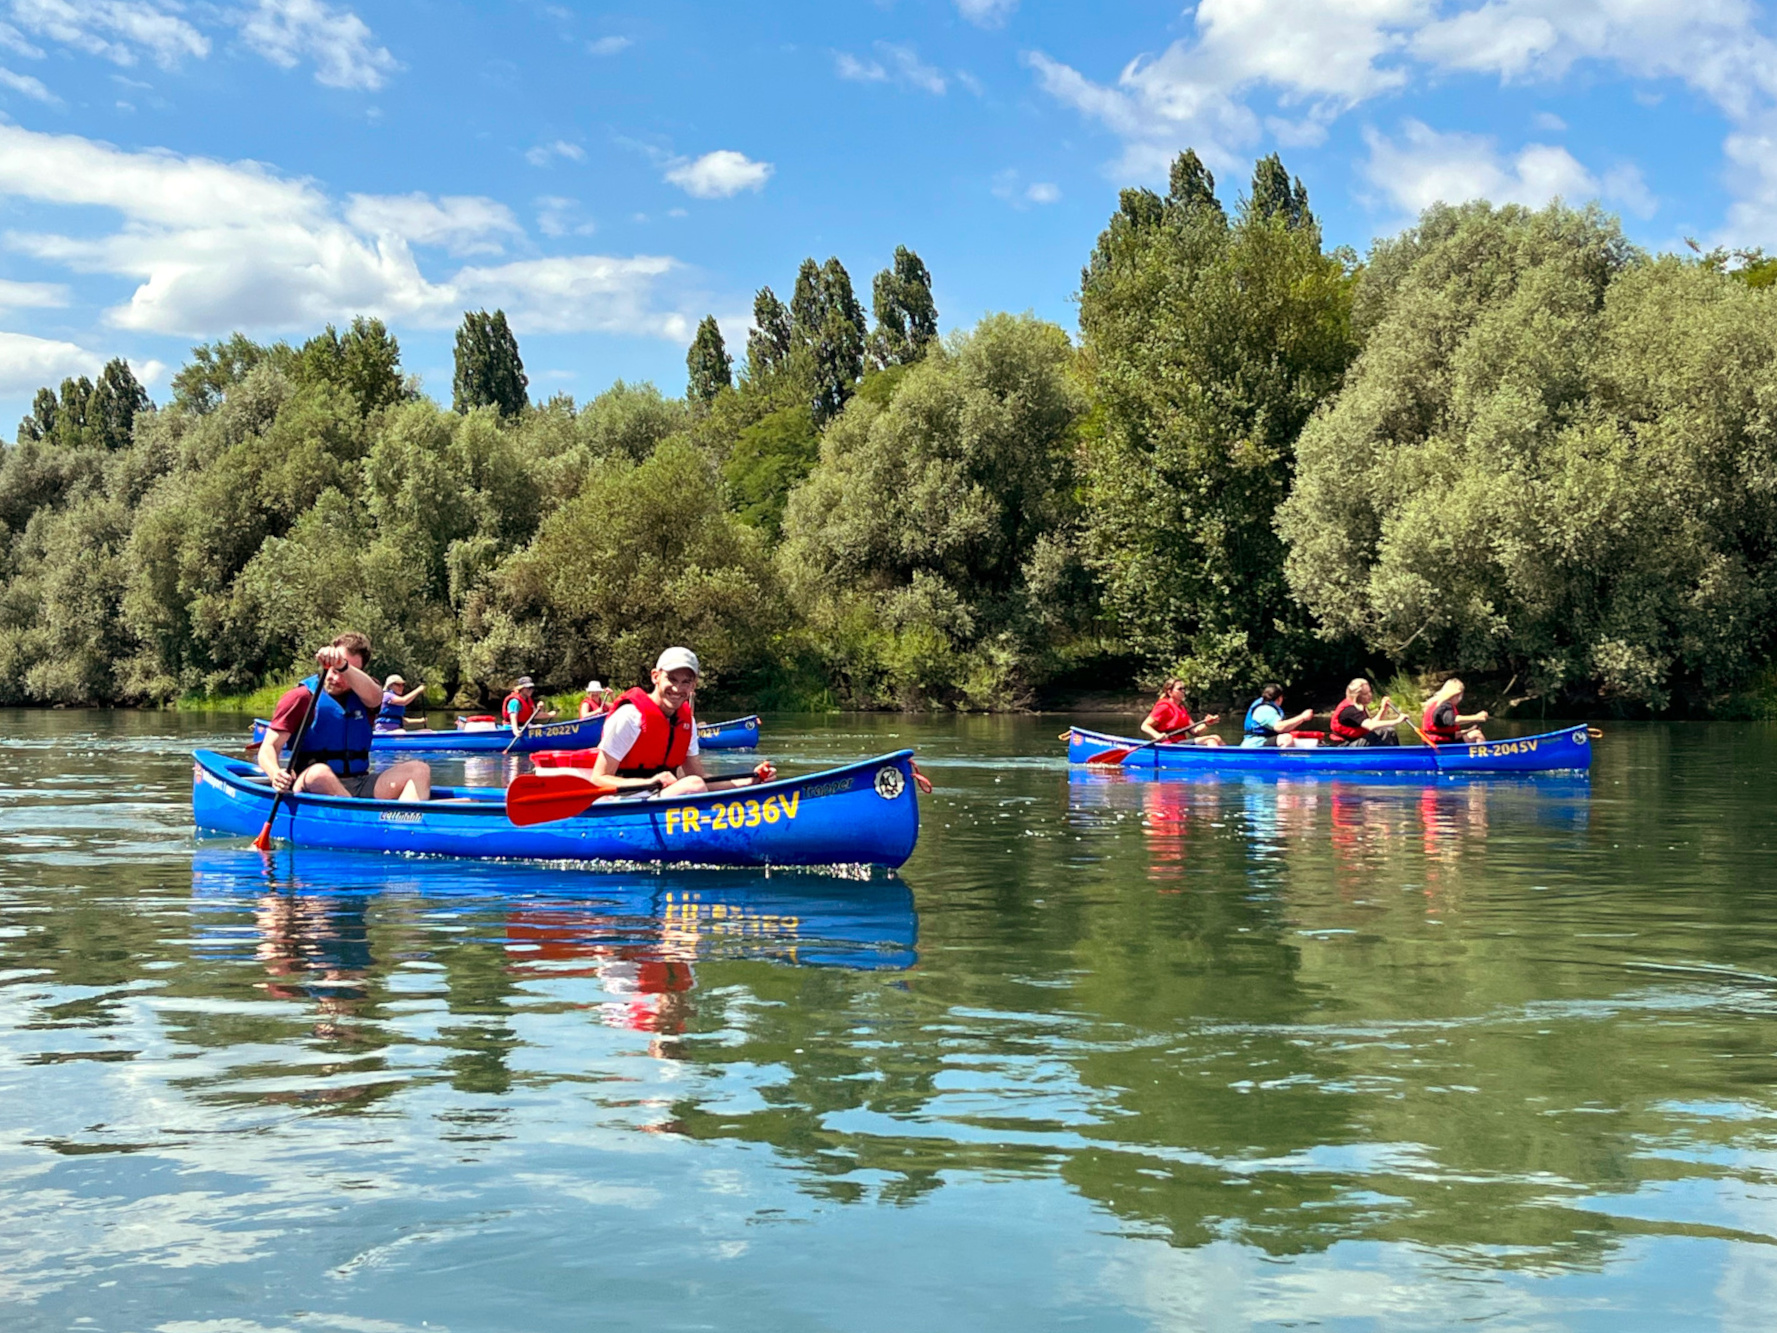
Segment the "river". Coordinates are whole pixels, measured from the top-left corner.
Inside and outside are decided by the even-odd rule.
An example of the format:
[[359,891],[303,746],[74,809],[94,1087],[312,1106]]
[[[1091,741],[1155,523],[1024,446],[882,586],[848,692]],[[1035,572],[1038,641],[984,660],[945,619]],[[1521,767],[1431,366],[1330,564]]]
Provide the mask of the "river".
[[1054,718],[769,717],[766,749],[792,769],[914,744],[931,779],[919,849],[900,875],[627,873],[282,850],[268,858],[190,829],[190,750],[239,747],[244,719],[121,712],[0,712],[0,1324],[8,1330],[405,1333],[412,1330],[1338,1329],[1766,1330],[1777,1307],[1777,861],[1772,854],[1776,726],[1606,724],[1591,777],[1456,782],[1127,780],[1068,771]]

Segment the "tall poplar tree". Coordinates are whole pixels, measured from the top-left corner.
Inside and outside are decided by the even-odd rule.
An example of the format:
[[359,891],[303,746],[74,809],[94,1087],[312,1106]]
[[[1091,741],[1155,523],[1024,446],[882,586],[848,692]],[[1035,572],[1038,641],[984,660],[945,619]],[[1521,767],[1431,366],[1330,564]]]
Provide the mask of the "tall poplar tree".
[[873,310],[877,324],[871,339],[871,353],[879,366],[906,364],[919,359],[937,336],[937,313],[932,295],[930,274],[918,255],[904,246],[897,246],[892,267],[878,273],[873,282]]
[[766,285],[756,294],[753,309],[754,327],[749,333],[747,349],[747,378],[757,382],[785,363],[791,354],[793,336],[791,312],[777,297],[770,287]]
[[98,382],[88,397],[85,414],[85,423],[91,432],[94,442],[109,450],[125,449],[132,443],[134,422],[137,415],[149,409],[151,405],[148,395],[122,358],[114,358],[104,367]]
[[516,340],[501,309],[490,315],[484,310],[466,313],[456,336],[453,409],[462,414],[480,406],[495,405],[503,417],[517,416],[527,405],[527,381]]
[[804,259],[799,271],[791,303],[793,337],[811,352],[814,380],[811,405],[816,425],[823,425],[843,410],[863,372],[865,340],[865,316],[853,290],[849,275],[837,257],[832,257],[818,268],[812,258]]
[[732,358],[727,354],[721,330],[712,314],[701,320],[687,354],[688,382],[688,397],[707,406],[723,388],[732,388]]

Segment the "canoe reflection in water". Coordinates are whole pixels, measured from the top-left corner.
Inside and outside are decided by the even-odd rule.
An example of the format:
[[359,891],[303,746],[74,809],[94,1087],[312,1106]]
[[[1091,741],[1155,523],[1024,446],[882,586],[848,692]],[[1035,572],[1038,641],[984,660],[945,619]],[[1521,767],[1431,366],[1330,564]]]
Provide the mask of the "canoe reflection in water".
[[1258,865],[1300,850],[1327,847],[1339,867],[1361,873],[1374,870],[1378,858],[1415,844],[1430,866],[1453,864],[1469,849],[1485,842],[1492,828],[1532,827],[1583,836],[1589,824],[1591,784],[1588,776],[1559,774],[1477,778],[1374,774],[1269,777],[1146,773],[1129,770],[1102,772],[1075,767],[1069,771],[1069,817],[1080,827],[1097,827],[1134,817],[1150,849],[1150,878],[1175,878],[1191,864],[1193,848],[1208,858],[1225,857],[1236,843],[1247,860]]
[[917,919],[909,886],[897,878],[842,879],[812,873],[735,871],[597,873],[570,867],[285,848],[269,856],[250,849],[199,847],[193,855],[193,893],[201,952],[214,959],[255,959],[267,975],[259,985],[274,998],[307,1000],[319,1010],[315,1032],[323,1037],[351,1041],[350,1018],[388,1000],[390,974],[405,965],[427,967],[431,952],[472,946],[501,960],[496,991],[592,978],[596,996],[581,1004],[607,1024],[665,1036],[683,1032],[692,1008],[696,964],[752,958],[790,965],[900,971],[916,963]]

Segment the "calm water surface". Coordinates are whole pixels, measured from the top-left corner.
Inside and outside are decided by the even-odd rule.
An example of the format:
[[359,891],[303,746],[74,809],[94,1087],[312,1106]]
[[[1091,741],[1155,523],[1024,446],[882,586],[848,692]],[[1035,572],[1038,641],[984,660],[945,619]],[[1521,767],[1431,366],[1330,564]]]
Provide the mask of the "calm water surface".
[[0,711],[0,1324],[8,1330],[304,1331],[911,1328],[1770,1329],[1777,1301],[1777,867],[1772,850],[1777,728],[1611,726],[1590,780],[1444,782],[1121,780],[1068,772],[1053,719],[771,718],[770,749],[795,768],[913,743],[934,780],[919,850],[902,875],[863,882],[800,874],[622,874],[284,850],[269,859],[189,828],[190,749],[238,746],[236,718]]

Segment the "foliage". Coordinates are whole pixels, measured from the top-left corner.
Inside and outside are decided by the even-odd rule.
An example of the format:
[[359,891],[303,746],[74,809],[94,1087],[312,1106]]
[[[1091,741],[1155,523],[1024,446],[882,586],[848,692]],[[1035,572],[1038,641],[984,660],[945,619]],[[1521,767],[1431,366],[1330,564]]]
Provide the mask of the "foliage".
[[1283,582],[1284,548],[1272,520],[1292,481],[1295,437],[1314,410],[1333,393],[1354,350],[1349,317],[1351,283],[1341,256],[1325,254],[1304,194],[1273,157],[1258,165],[1250,199],[1231,223],[1213,195],[1213,178],[1189,153],[1177,159],[1166,199],[1144,190],[1123,191],[1120,209],[1101,235],[1081,280],[1082,357],[1096,405],[1086,438],[1086,549],[1104,584],[1106,601],[1123,636],[1150,664],[1186,678],[1194,690],[1246,687],[1255,679],[1291,675],[1312,645],[1309,623]]
[[1030,317],[999,315],[904,372],[883,401],[860,395],[823,436],[819,466],[790,498],[780,565],[843,692],[854,701],[1014,703],[1048,673],[1047,653],[1056,635],[1090,613],[1071,548],[1074,427],[1085,406],[1070,373],[1073,351],[1063,330]]
[[707,407],[721,390],[732,387],[731,358],[727,353],[719,326],[713,316],[705,316],[699,325],[687,356],[688,380],[687,399]]
[[493,406],[505,417],[516,417],[528,403],[526,391],[528,383],[516,340],[501,309],[489,315],[486,311],[466,312],[456,337],[452,408],[462,414],[479,407]]
[[721,469],[740,520],[761,529],[774,541],[780,534],[784,512],[791,490],[807,476],[819,458],[819,437],[810,407],[801,403],[772,413],[740,431]]
[[45,442],[73,449],[88,443],[110,452],[125,448],[130,444],[136,416],[152,409],[150,399],[123,359],[114,359],[106,364],[96,385],[84,377],[64,379],[59,396],[46,387],[37,390],[31,414],[21,421],[17,434],[19,444]]
[[582,491],[548,518],[532,544],[503,561],[464,607],[465,666],[476,679],[505,679],[525,671],[550,680],[639,682],[665,643],[695,643],[708,681],[760,665],[788,616],[764,541],[723,508],[719,481],[707,456],[685,441],[667,441],[644,463],[612,457],[591,472]]
[[892,267],[878,272],[873,281],[873,310],[877,325],[871,336],[871,355],[879,368],[916,361],[938,337],[937,313],[931,290],[931,276],[918,255],[903,246],[897,246]]
[[865,318],[846,270],[836,257],[832,257],[818,269],[812,258],[804,260],[797,277],[791,304],[793,340],[809,351],[812,386],[811,408],[816,424],[823,426],[840,412],[850,398],[864,369]]
[[1769,653],[1777,551],[1777,309],[1773,295],[1709,266],[1639,256],[1605,215],[1553,206],[1540,212],[1475,205],[1430,210],[1407,236],[1375,248],[1358,305],[1373,332],[1340,400],[1302,436],[1303,483],[1282,514],[1292,585],[1331,633],[1351,634],[1401,662],[1516,675],[1535,694],[1572,693],[1661,708],[1688,686],[1713,695],[1754,674]]

